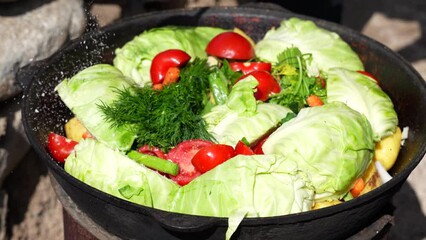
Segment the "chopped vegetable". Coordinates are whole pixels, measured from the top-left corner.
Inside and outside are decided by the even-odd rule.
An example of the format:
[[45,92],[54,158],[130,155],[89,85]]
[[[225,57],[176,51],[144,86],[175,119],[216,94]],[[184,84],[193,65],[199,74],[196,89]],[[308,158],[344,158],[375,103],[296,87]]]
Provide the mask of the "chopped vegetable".
[[312,77],[308,75],[307,62],[311,61],[312,56],[308,54],[303,54],[296,46],[285,50],[277,56],[278,60],[274,67],[273,75],[278,79],[281,87],[281,92],[272,96],[270,102],[289,107],[293,112],[298,113],[303,108],[310,104],[306,102],[310,95],[314,95],[320,98],[324,98],[326,95],[326,91],[323,81],[317,81],[322,79],[321,75]]
[[221,58],[237,60],[248,60],[253,58],[255,53],[252,45],[246,38],[235,32],[224,32],[215,36],[208,44],[206,48],[206,53],[212,56],[215,56]]
[[212,169],[233,157],[236,155],[233,147],[228,145],[220,144],[213,144],[215,145],[208,146],[200,149],[193,157],[191,161],[194,166],[199,172],[204,173]]
[[302,53],[309,53],[312,57],[312,61],[307,62],[308,76],[317,76],[320,71],[328,72],[329,69],[337,67],[345,68],[353,71],[360,70],[364,70],[363,64],[356,52],[351,49],[350,45],[343,40],[338,34],[327,30],[316,25],[313,21],[294,18],[283,20],[279,26],[268,31],[263,38],[257,43],[255,48],[256,56],[261,60],[270,62],[274,64],[279,61],[277,56],[286,49],[293,47],[299,48]]
[[113,63],[125,76],[130,78],[136,85],[140,87],[152,85],[150,74],[151,67],[153,58],[159,53],[169,49],[179,49],[191,56],[191,59],[200,58],[205,59],[207,56],[205,49],[209,41],[218,34],[225,31],[224,29],[204,26],[196,27],[172,26],[166,26],[148,30],[143,32],[127,43],[123,47],[115,49],[115,56]]
[[315,199],[320,200],[328,200],[339,199],[349,191],[354,180],[360,177],[367,168],[373,157],[374,146],[373,133],[371,126],[367,119],[361,114],[342,103],[336,102],[326,104],[322,106],[302,109],[296,117],[284,123],[270,135],[262,147],[264,154],[279,154],[295,160],[302,171],[307,173],[316,191]]
[[262,71],[256,70],[257,71],[252,71],[245,75],[240,78],[240,80],[243,80],[249,76],[253,76],[258,82],[258,84],[254,93],[254,95],[256,99],[261,101],[265,101],[269,99],[270,95],[275,94],[280,92],[280,86],[278,83],[271,74],[266,71]]
[[128,153],[128,157],[132,159],[141,164],[143,164],[148,167],[159,171],[160,172],[172,175],[172,176],[176,176],[179,172],[179,168],[178,164],[172,162],[158,157],[146,154],[141,153],[133,150]]
[[153,59],[151,65],[150,72],[151,80],[153,84],[159,84],[164,82],[164,84],[168,84],[176,82],[179,77],[179,67],[181,67],[188,63],[191,58],[191,56],[185,52],[181,50],[177,49],[169,49],[164,51],[157,54]]
[[248,74],[253,71],[264,71],[271,72],[272,68],[272,64],[268,62],[231,62],[230,65],[233,71],[240,71],[244,74]]
[[176,146],[167,154],[167,158],[179,165],[179,173],[175,176],[171,176],[171,179],[180,185],[183,186],[187,184],[200,175],[202,173],[196,169],[191,162],[195,154],[201,149],[205,147],[211,146],[215,143],[209,141],[197,139],[196,140],[192,139],[194,140],[189,140],[181,142]]
[[384,137],[392,135],[395,131],[398,124],[398,117],[393,104],[389,97],[372,78],[358,72],[340,68],[334,68],[328,73],[327,88],[327,102],[333,102],[338,101],[346,104],[353,109],[365,115],[372,126],[374,133],[374,139],[376,142],[380,141]]
[[358,178],[355,182],[353,187],[352,187],[350,191],[352,195],[354,198],[359,196],[364,188],[365,187],[365,183],[363,179],[364,178]]
[[320,106],[324,105],[323,101],[317,96],[313,94],[309,96],[306,101],[307,101],[308,105],[309,106],[311,107]]
[[48,144],[47,142],[48,149],[53,158],[58,162],[63,163],[68,156],[74,151],[74,147],[79,143],[77,142],[66,138],[66,137],[53,133],[49,133],[48,138]]
[[180,80],[177,84],[165,85],[163,91],[157,91],[149,87],[126,89],[119,91],[117,99],[109,104],[100,105],[100,108],[104,114],[106,119],[115,128],[126,126],[136,135],[136,142],[140,145],[144,145],[157,146],[166,152],[184,140],[195,139],[199,138],[209,140],[213,139],[209,132],[207,132],[205,124],[201,114],[205,107],[205,103],[208,98],[208,89],[209,85],[208,80],[209,68],[206,64],[205,60],[196,59],[181,69]]
[[235,151],[236,155],[253,155],[255,154],[253,150],[247,145],[242,141],[238,141],[237,146],[236,144]]

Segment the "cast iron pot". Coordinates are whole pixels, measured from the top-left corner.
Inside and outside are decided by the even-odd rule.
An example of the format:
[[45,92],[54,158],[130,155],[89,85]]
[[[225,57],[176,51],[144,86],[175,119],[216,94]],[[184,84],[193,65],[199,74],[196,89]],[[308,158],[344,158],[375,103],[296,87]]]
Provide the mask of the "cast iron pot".
[[146,29],[167,25],[180,25],[193,26],[202,25],[226,28],[239,27],[256,40],[260,39],[267,30],[278,25],[284,19],[295,17],[312,20],[322,27],[338,33],[360,56],[367,70],[377,76],[383,89],[392,99],[399,117],[401,127],[409,127],[409,135],[402,148],[396,164],[390,171],[394,178],[377,189],[358,198],[339,205],[318,210],[283,216],[244,219],[233,237],[239,239],[338,239],[347,238],[367,226],[380,217],[389,206],[392,198],[425,154],[426,148],[426,84],[419,74],[402,58],[381,44],[345,27],[332,23],[291,13],[281,9],[242,7],[233,8],[207,8],[188,10],[176,10],[143,14],[90,33],[70,43],[48,59],[34,64],[21,72],[26,86],[23,107],[23,123],[30,142],[37,153],[47,166],[52,177],[56,180],[78,207],[103,229],[120,238],[129,239],[224,239],[227,226],[227,218],[196,216],[167,212],[130,203],[99,191],[79,181],[64,171],[63,167],[55,162],[47,152],[46,147],[47,136],[49,132],[63,133],[63,125],[72,115],[54,92],[54,87],[66,77],[71,77],[79,71],[96,63],[111,63],[114,56],[114,49],[121,46]]

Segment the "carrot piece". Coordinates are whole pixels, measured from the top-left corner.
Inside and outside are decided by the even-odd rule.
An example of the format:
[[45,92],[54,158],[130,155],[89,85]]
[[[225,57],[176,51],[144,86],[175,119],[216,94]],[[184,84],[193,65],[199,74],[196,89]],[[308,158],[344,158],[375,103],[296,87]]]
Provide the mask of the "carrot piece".
[[162,83],[158,83],[160,84],[155,84],[152,86],[154,90],[162,90],[163,88],[164,87]]
[[170,84],[175,83],[178,81],[180,73],[180,71],[178,67],[170,67],[167,71],[163,81],[163,84],[166,85]]
[[307,99],[307,102],[310,107],[319,106],[323,105],[324,103],[322,101],[318,96],[314,95],[310,95]]
[[86,131],[82,134],[82,138],[85,139],[89,138],[93,138],[93,136],[90,132]]
[[365,187],[365,183],[363,179],[361,178],[360,178],[356,180],[354,185],[352,189],[350,191],[353,197],[358,197],[364,188]]

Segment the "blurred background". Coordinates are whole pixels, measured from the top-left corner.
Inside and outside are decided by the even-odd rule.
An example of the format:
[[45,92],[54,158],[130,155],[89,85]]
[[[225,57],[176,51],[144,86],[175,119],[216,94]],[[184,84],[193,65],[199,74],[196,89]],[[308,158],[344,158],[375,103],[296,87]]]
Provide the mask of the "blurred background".
[[[18,69],[34,60],[42,59],[51,55],[67,41],[96,28],[110,24],[123,18],[146,12],[178,8],[190,8],[210,6],[233,6],[263,2],[271,3],[273,7],[281,7],[296,13],[312,16],[342,24],[358,31],[382,43],[401,55],[414,66],[426,80],[426,1],[422,0],[303,0],[293,1],[289,0],[261,1],[239,0],[123,0],[114,1],[102,0],[85,1],[81,0],[0,0],[0,70],[0,239],[64,239],[64,231],[62,207],[56,196],[49,179],[46,167],[37,158],[26,140],[20,120],[20,89],[15,80]],[[423,179],[426,174],[426,161],[424,158],[394,199],[394,224],[386,239],[426,239],[426,186]]]

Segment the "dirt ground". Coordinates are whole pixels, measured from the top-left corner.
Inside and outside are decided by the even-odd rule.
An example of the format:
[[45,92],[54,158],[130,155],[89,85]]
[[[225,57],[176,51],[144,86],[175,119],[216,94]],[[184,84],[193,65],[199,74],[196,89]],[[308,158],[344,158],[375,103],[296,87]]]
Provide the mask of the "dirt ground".
[[[30,152],[27,157],[11,174],[7,179],[5,183],[6,190],[9,192],[10,212],[8,219],[8,228],[7,230],[9,238],[13,240],[24,239],[46,239],[59,240],[64,239],[62,215],[62,207],[55,194],[50,184],[50,180],[45,167],[42,162],[38,160],[34,153]],[[396,226],[391,230],[390,239],[426,239],[426,227],[425,209],[426,190],[423,185],[422,180],[426,174],[426,160],[424,159],[410,177],[399,193],[395,196],[394,203],[396,207],[395,216]],[[105,25],[121,17],[123,13],[117,5],[108,3],[94,5],[91,10],[95,17],[96,15],[100,25]],[[395,32],[391,33],[374,30],[374,26],[370,24],[369,28],[363,30],[378,40],[392,44],[388,39],[395,37]],[[214,5],[235,5],[237,1],[210,1],[206,0],[202,1],[193,0],[188,2],[187,7]],[[426,77],[426,58],[418,60],[412,62],[421,73]],[[391,20],[387,19],[381,19],[382,21],[389,20],[387,23],[394,26]]]

